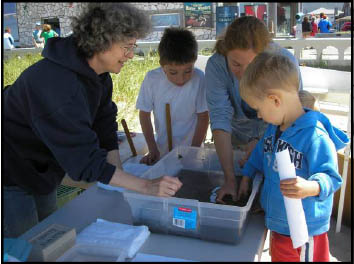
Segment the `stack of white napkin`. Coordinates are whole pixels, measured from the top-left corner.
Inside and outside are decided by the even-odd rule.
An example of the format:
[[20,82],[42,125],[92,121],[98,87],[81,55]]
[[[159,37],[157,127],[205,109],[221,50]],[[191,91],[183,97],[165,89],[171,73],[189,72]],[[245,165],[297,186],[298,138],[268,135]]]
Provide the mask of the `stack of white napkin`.
[[150,231],[149,231],[147,226],[135,226],[107,221],[102,219],[97,219],[97,221],[91,224],[79,233],[76,240],[76,244],[80,244],[93,246],[97,246],[97,248],[111,248],[121,252],[124,257],[129,258],[134,257],[137,252],[150,235]]

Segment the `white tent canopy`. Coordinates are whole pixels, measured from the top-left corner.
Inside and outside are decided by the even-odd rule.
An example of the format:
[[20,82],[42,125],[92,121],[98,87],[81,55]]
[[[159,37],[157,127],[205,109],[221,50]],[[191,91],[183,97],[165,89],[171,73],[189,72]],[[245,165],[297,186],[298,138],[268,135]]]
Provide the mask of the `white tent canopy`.
[[347,16],[343,17],[336,19],[336,21],[351,21],[351,16]]
[[[333,9],[327,9],[322,7],[307,13],[307,15],[319,15],[320,13],[324,13],[326,15],[334,15],[335,10]],[[343,11],[338,10],[338,14],[343,13]]]

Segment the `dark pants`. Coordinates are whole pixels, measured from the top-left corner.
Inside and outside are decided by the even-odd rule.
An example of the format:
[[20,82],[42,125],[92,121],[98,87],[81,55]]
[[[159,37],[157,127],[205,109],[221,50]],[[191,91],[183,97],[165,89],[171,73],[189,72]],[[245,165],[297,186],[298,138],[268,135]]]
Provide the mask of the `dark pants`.
[[17,238],[52,213],[57,210],[56,199],[56,190],[47,195],[39,195],[31,194],[24,190],[16,186],[4,186],[3,190],[4,192],[4,198],[3,223],[4,237],[9,238]]

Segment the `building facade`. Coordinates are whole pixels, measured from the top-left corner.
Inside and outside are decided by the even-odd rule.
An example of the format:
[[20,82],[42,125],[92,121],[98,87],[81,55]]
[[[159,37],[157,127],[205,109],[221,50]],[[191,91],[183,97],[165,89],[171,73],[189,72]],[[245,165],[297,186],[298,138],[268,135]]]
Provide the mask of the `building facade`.
[[343,13],[344,11],[343,16],[351,16],[352,13],[351,2],[347,2],[345,3],[344,4],[342,9]]
[[[153,28],[152,32],[143,41],[157,41],[161,38],[164,28],[171,26],[176,26],[185,27],[191,30],[195,35],[198,40],[202,40],[215,39],[236,17],[248,15],[256,16],[263,21],[269,28],[269,21],[277,21],[272,29],[275,29],[276,35],[283,36],[291,36],[291,29],[295,22],[294,17],[298,9],[297,3],[276,3],[276,11],[272,13],[272,16],[277,16],[276,19],[269,17],[270,13],[269,4],[264,2],[245,2],[241,3],[233,2],[224,3],[200,2],[150,2],[146,3],[142,2],[133,2],[132,4],[138,8],[145,11],[151,20]],[[32,39],[32,33],[36,22],[50,24],[55,31],[61,36],[68,36],[71,32],[71,18],[79,14],[86,3],[76,3],[72,2],[60,3],[56,3],[52,2],[48,3],[39,2],[29,3],[24,2],[20,3],[16,3],[16,11],[18,31],[18,38],[19,46],[24,47],[28,47],[33,46]]]
[[19,45],[23,47],[33,46],[32,39],[32,31],[34,30],[36,22],[46,23],[51,25],[53,29],[57,31],[61,36],[67,36],[71,31],[71,17],[76,16],[80,13],[82,8],[85,3],[59,3],[27,2],[20,3],[16,3],[16,8],[18,29],[19,41]]

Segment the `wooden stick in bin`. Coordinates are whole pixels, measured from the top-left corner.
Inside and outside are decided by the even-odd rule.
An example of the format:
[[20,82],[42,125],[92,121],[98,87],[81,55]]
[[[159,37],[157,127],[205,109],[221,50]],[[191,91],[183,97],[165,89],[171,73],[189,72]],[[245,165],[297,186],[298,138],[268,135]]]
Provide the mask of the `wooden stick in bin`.
[[137,153],[132,140],[128,127],[124,118],[123,120],[122,118],[121,123],[124,129],[124,131],[128,141],[132,154],[133,157],[138,155],[137,154]]
[[166,120],[167,128],[168,144],[168,148],[170,152],[172,149],[172,133],[171,120],[170,109],[170,105],[168,102],[166,105]]

